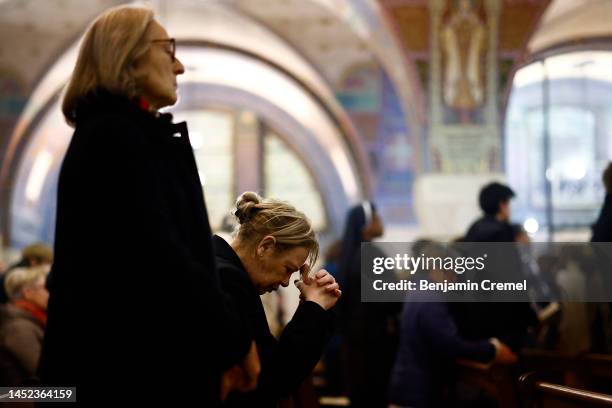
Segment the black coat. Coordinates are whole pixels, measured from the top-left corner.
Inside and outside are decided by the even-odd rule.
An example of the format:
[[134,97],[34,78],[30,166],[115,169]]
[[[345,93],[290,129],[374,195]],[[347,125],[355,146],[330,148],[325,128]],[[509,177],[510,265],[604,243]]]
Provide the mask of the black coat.
[[241,261],[230,245],[220,237],[214,236],[214,242],[222,287],[248,315],[251,331],[256,342],[262,368],[256,392],[242,394],[233,394],[225,405],[232,407],[255,407],[259,408],[276,407],[280,399],[295,391],[311,372],[321,357],[323,350],[331,335],[333,323],[333,315],[331,311],[326,311],[317,304],[309,301],[301,302],[292,319],[284,329],[278,342],[270,332],[262,302]]
[[[345,279],[345,287],[343,287],[343,295],[339,302],[339,320],[341,320],[345,358],[345,372],[350,373],[347,382],[349,396],[353,407],[376,408],[388,406],[387,397],[390,376],[397,350],[398,338],[398,317],[402,307],[402,303],[394,302],[362,302],[361,298],[362,288],[365,282],[371,282],[372,274],[362,274],[360,249],[352,251],[352,258],[348,268],[344,273]],[[372,247],[373,257],[386,256],[379,248]]]
[[610,246],[612,241],[612,193],[607,193],[605,197],[604,202],[597,220],[592,226],[592,233],[591,242],[593,242],[592,247],[595,253],[597,265],[600,271],[603,287],[603,293],[610,293],[612,290],[612,264],[612,254],[610,250]]
[[[456,303],[449,304],[449,308],[453,314],[461,333],[469,339],[478,339],[492,337],[497,337],[515,350],[532,345],[533,340],[528,332],[530,327],[538,324],[537,316],[525,298],[525,302]],[[474,222],[468,230],[464,241],[489,243],[494,242],[515,242],[514,232],[510,223],[499,221],[494,216],[486,215],[480,219]],[[507,276],[520,277],[523,273],[523,268],[518,251],[489,246],[487,248],[490,262],[497,263],[499,270],[494,271],[486,270],[487,275],[479,275],[479,279],[489,278],[495,280],[496,276]],[[489,275],[492,271],[495,275]]]
[[515,240],[513,228],[509,223],[498,221],[494,216],[486,215],[473,223],[470,227],[464,239],[467,242],[512,242]]
[[592,227],[592,235],[591,242],[612,242],[612,194],[607,193],[605,197],[604,203],[601,210],[598,218],[596,222]]
[[217,275],[206,207],[185,123],[172,124],[170,115],[155,116],[122,97],[100,91],[88,97],[77,112],[76,128],[62,165],[59,179],[54,261],[49,282],[50,295],[47,330],[39,370],[43,385],[77,385],[77,400],[86,402],[103,398],[141,401],[149,399],[197,399],[211,406],[217,403],[219,374],[245,356],[251,341],[245,321],[221,291]]

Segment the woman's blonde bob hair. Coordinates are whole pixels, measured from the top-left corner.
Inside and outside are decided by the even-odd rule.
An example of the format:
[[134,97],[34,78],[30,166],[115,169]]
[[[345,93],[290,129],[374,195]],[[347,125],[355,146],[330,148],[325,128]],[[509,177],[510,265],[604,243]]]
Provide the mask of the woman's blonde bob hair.
[[248,245],[256,244],[267,235],[272,236],[276,239],[276,248],[280,250],[290,249],[296,247],[304,247],[309,250],[308,263],[313,267],[318,257],[319,245],[310,221],[304,214],[288,203],[273,199],[265,199],[253,192],[244,192],[237,200],[234,214],[238,220],[239,225],[236,234],[238,239]]
[[75,67],[64,96],[62,107],[62,111],[69,125],[74,126],[76,119],[76,111],[79,104],[85,96],[98,88],[102,88],[110,92],[125,96],[131,100],[139,94],[132,70],[134,61],[148,50],[149,44],[145,37],[145,32],[154,18],[154,13],[152,9],[141,6],[125,5],[112,8],[106,11],[95,20],[88,29],[83,39]]
[[7,296],[11,300],[16,300],[23,297],[23,290],[27,287],[33,286],[41,277],[46,277],[50,269],[50,265],[41,265],[37,266],[16,268],[8,272],[5,278],[4,285]]

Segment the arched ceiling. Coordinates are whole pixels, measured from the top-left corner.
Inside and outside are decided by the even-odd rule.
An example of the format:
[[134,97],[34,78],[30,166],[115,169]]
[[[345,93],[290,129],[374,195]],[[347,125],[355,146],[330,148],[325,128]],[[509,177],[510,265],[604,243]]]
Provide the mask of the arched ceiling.
[[418,146],[422,138],[422,127],[425,119],[423,93],[416,69],[401,49],[401,45],[379,2],[372,0],[261,0],[232,0],[231,4],[275,32],[303,55],[321,72],[333,89],[338,90],[349,69],[356,66],[376,65],[383,69],[392,83],[397,93],[404,112],[406,122]]
[[543,16],[538,29],[529,42],[529,50],[534,53],[563,43],[585,41],[591,38],[611,37],[612,33],[612,26],[609,21],[612,16],[612,2],[608,0],[553,0]]
[[[429,0],[219,0],[183,1],[155,0],[151,3],[158,9],[163,23],[165,16],[176,16],[178,9],[186,9],[195,17],[213,4],[220,4],[244,16],[280,38],[314,69],[332,91],[338,86],[343,74],[350,66],[377,63],[387,72],[399,94],[407,119],[417,136],[417,140],[426,117],[424,92],[428,89],[429,52]],[[43,75],[66,49],[77,40],[90,21],[106,8],[127,2],[123,0],[1,0],[0,5],[0,79],[10,78],[10,88],[28,97]],[[607,16],[612,15],[612,2],[607,0],[501,0],[503,6],[500,17],[500,87],[506,87],[513,68],[526,58],[527,52],[535,52],[567,41],[609,36],[611,29]],[[0,128],[0,142],[5,142],[13,124],[1,117],[4,130]],[[320,83],[311,82],[315,88],[322,88]]]
[[[40,108],[40,103],[31,103],[32,99],[47,101],[65,81],[70,70],[63,69],[56,75],[49,76],[49,72],[57,71],[58,61],[68,60],[73,65],[75,44],[91,19],[107,8],[128,1],[72,0],[48,0],[44,2],[45,7],[38,7],[42,2],[32,1],[8,0],[0,3],[0,13],[4,34],[0,39],[0,73],[5,72],[2,76],[18,82],[22,98],[31,102],[24,106],[27,118],[24,122],[29,122]],[[158,0],[153,3],[159,19],[181,41],[211,41],[237,48],[278,64],[283,70],[293,75],[321,100],[338,120],[348,138],[354,154],[363,165],[359,172],[367,183],[371,177],[364,152],[355,138],[356,132],[337,101],[327,79],[287,42],[285,42],[265,26],[239,10],[238,4],[231,1],[194,1],[184,0],[176,1]],[[16,137],[9,139],[12,126],[7,126],[0,130],[0,155],[15,152]],[[19,38],[19,53],[9,58],[8,52],[10,48],[9,39]],[[53,35],[47,35],[48,27],[53,27]],[[21,128],[23,120],[17,123],[17,134]],[[4,185],[6,177],[2,177],[4,190],[11,186]],[[29,99],[34,91],[39,97]],[[14,120],[22,114],[16,110]],[[41,90],[46,94],[40,98]],[[206,25],[201,24],[205,17]],[[50,25],[48,15],[52,16]],[[2,175],[6,175],[3,167]],[[20,35],[23,30],[26,34]]]
[[[416,83],[405,71],[406,62],[399,48],[394,46],[395,39],[380,16],[377,2],[373,0],[237,0],[173,2],[166,0],[156,0],[151,3],[158,11],[163,24],[164,15],[187,8],[193,16],[203,13],[213,4],[218,3],[232,8],[256,20],[277,34],[310,61],[332,87],[338,84],[347,67],[378,61],[387,72],[400,92],[420,92],[413,87]],[[22,89],[29,92],[46,70],[71,44],[75,42],[91,20],[105,9],[128,1],[116,0],[5,0],[0,3],[0,73],[16,78]],[[402,99],[407,114],[415,121],[414,95],[405,94]],[[14,47],[17,37],[19,47]]]
[[38,80],[71,43],[77,40],[80,34],[91,20],[105,9],[121,3],[117,0],[6,0],[0,3],[0,76],[12,76],[26,92],[31,91]]
[[[328,9],[318,2],[308,1],[261,0],[254,2],[250,0],[237,0],[233,4],[242,11],[268,27],[278,34],[303,54],[308,59],[320,68],[324,75],[332,85],[339,83],[345,70],[352,65],[365,64],[372,61],[372,53],[364,42],[360,40],[346,23],[340,20]],[[316,64],[325,60],[326,64]]]
[[[376,51],[360,37],[358,31],[368,33],[368,21],[356,11],[346,10],[346,1],[318,0],[227,0],[222,2],[229,4],[256,19],[283,37],[315,65],[333,86],[338,81],[344,68],[350,64],[371,61]],[[125,2],[120,0],[2,0],[0,4],[0,74],[15,76],[20,87],[29,91],[50,64],[77,38],[92,18],[108,7]],[[505,38],[514,46],[528,39],[528,51],[535,52],[564,42],[609,36],[612,32],[609,18],[612,14],[612,2],[608,0],[552,0],[533,34],[530,29],[530,18],[548,0],[504,0],[500,38],[503,44]],[[409,61],[416,59],[417,66],[422,56],[427,53],[428,23],[428,0],[383,0],[375,1],[355,0],[361,9],[380,6],[390,18]],[[175,7],[174,3],[157,0],[152,3],[162,10]],[[194,8],[210,1],[190,2]]]

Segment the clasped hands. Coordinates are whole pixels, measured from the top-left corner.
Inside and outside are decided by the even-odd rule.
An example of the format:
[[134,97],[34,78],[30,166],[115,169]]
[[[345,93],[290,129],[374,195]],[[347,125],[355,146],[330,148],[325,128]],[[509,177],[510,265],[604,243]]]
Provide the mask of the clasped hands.
[[[294,282],[300,293],[300,300],[315,302],[325,310],[331,309],[337,302],[342,293],[337,282],[333,276],[323,269],[319,270],[313,277],[309,277],[310,267],[306,264],[300,269],[301,279]],[[250,391],[255,389],[261,368],[258,354],[255,342],[252,342],[249,352],[241,362],[227,370],[222,374],[220,387],[220,400],[225,400],[230,392],[234,391],[245,392]]]
[[316,303],[325,310],[331,309],[337,302],[342,293],[338,284],[335,279],[330,273],[323,269],[315,273],[313,277],[309,277],[310,269],[309,265],[305,264],[300,270],[301,280],[296,280],[295,283],[300,292],[300,299],[304,301],[311,301]]

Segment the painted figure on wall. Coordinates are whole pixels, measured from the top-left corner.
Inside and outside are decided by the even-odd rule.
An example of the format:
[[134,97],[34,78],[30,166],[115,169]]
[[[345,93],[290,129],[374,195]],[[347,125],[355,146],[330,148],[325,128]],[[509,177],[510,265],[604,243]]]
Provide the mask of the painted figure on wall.
[[458,113],[458,117],[453,122],[471,123],[478,121],[472,113],[485,103],[485,62],[487,39],[486,17],[482,5],[475,0],[457,0],[444,14],[441,30],[441,46],[443,61],[443,97],[444,105]]

